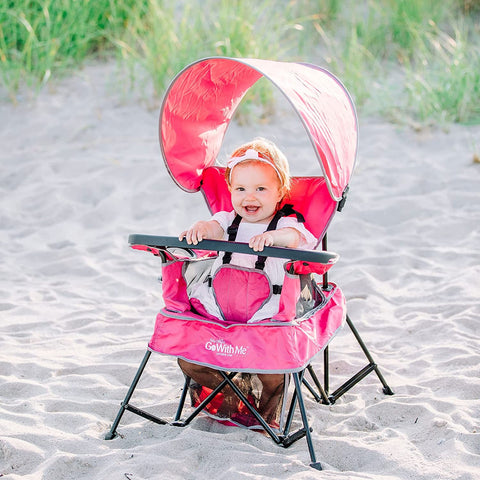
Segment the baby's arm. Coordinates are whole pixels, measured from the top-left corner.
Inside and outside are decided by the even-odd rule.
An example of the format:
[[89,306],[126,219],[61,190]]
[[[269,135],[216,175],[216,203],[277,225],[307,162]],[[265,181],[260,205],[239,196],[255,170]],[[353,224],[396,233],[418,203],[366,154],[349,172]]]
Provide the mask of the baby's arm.
[[265,246],[277,246],[295,248],[299,245],[303,237],[303,235],[296,229],[292,227],[287,227],[265,232],[259,235],[252,237],[249,242],[249,246],[255,251],[262,251]]
[[185,238],[188,244],[192,244],[197,245],[201,240],[206,239],[223,239],[224,235],[224,230],[216,220],[212,220],[208,221],[198,221],[191,227],[187,230],[182,232],[179,236],[180,241]]

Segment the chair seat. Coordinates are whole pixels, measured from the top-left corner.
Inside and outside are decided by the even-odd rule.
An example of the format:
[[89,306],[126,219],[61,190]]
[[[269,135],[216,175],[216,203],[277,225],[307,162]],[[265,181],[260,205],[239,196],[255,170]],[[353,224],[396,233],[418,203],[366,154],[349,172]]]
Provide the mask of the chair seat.
[[306,316],[293,322],[264,321],[250,324],[238,324],[221,321],[208,320],[190,311],[177,313],[164,309],[157,315],[155,329],[148,347],[153,351],[177,357],[195,363],[212,367],[218,370],[257,373],[289,373],[301,371],[311,362],[312,358],[324,349],[342,326],[346,316],[346,304],[342,289],[331,283],[332,287],[323,305],[313,310]]

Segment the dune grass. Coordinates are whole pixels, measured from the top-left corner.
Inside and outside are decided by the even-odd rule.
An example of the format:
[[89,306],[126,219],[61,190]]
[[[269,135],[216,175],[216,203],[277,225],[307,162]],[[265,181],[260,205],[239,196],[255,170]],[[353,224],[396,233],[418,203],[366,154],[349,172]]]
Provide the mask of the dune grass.
[[52,75],[57,76],[78,66],[88,57],[111,49],[111,39],[121,36],[130,17],[137,14],[135,0],[9,0],[0,3],[0,79],[12,95],[23,84],[36,89],[47,82]]
[[480,123],[480,1],[461,2],[454,0],[439,2],[435,0],[385,0],[364,2],[344,2],[341,16],[337,20],[333,28],[325,28],[317,22],[316,28],[326,48],[322,58],[342,80],[352,92],[360,111],[379,113],[395,121],[400,121],[441,124],[451,122]]
[[[117,57],[130,74],[133,84],[145,77],[153,84],[155,94],[160,97],[173,76],[189,63],[206,56],[256,57],[279,60],[308,61],[324,66],[338,76],[350,91],[361,113],[383,115],[395,121],[411,121],[434,124],[449,122],[480,123],[480,0],[367,0],[363,3],[352,0],[186,0],[182,2],[155,0],[7,0],[0,5],[0,82],[13,101],[25,87],[35,90],[80,66],[88,59]],[[262,105],[267,114],[273,103],[273,94],[267,82],[260,82],[251,92],[247,105]]]

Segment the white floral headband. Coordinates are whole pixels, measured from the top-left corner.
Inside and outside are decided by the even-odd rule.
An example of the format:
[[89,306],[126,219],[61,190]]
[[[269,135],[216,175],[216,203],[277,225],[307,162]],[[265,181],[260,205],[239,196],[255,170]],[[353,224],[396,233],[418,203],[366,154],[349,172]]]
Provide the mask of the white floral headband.
[[266,159],[261,157],[257,151],[253,149],[248,149],[242,156],[236,156],[229,159],[227,163],[227,167],[230,168],[229,176],[229,180],[231,180],[232,171],[235,166],[242,162],[249,160],[254,160],[259,161],[265,163],[269,165],[274,169],[282,183],[282,178],[278,169],[273,163]]

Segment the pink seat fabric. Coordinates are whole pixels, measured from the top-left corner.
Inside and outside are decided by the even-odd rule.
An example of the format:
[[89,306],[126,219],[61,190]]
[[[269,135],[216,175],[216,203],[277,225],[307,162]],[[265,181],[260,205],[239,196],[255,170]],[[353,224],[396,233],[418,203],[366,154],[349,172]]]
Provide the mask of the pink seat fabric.
[[267,321],[250,324],[231,324],[206,318],[190,311],[175,312],[164,309],[157,315],[155,328],[149,344],[150,349],[159,353],[170,355],[226,371],[235,371],[255,373],[296,372],[306,367],[315,355],[322,351],[334,336],[345,320],[346,311],[344,295],[337,286],[333,285],[324,307],[319,308],[310,317],[291,322]]
[[[302,370],[316,354],[323,350],[344,322],[346,313],[345,299],[340,289],[332,283],[324,302],[304,318],[296,319],[296,304],[300,294],[300,274],[316,273],[323,274],[330,266],[294,262],[292,274],[286,274],[280,300],[280,310],[271,320],[246,325],[247,318],[252,312],[247,311],[228,322],[211,316],[197,303],[191,303],[186,293],[186,283],[183,276],[190,259],[168,262],[163,268],[163,293],[165,308],[158,314],[154,332],[148,348],[160,353],[176,356],[192,362],[210,366],[218,369],[251,372],[289,372]],[[305,218],[305,225],[320,241],[336,211],[337,202],[332,200],[323,177],[294,177],[292,181],[291,193],[284,203],[292,203],[295,209],[301,212]],[[224,176],[225,169],[221,167],[209,167],[203,171],[201,190],[212,213],[222,210],[232,210],[230,195]],[[232,303],[235,296],[232,291]]]
[[[278,62],[266,60],[211,57],[191,64],[178,74],[166,91],[160,114],[159,139],[166,168],[178,186],[189,193],[201,190],[211,213],[233,210],[223,168],[215,165],[227,129],[241,100],[253,84],[263,77],[273,83],[287,99],[297,114],[313,147],[312,159],[318,161],[318,176],[293,177],[290,196],[284,199],[305,217],[305,226],[321,242],[346,188],[355,163],[358,137],[356,113],[352,100],[341,82],[326,70],[310,64]],[[295,318],[297,302],[300,290],[300,274],[307,275],[313,272],[322,275],[331,265],[292,263],[293,274],[286,274],[280,300],[280,310],[272,319],[255,324],[244,324],[248,311],[241,319],[242,323],[228,323],[210,316],[197,305],[189,303],[184,275],[189,261],[182,260],[179,264],[173,262],[164,266],[164,297],[166,307],[160,312],[150,345],[150,349],[221,369],[273,371],[290,371],[304,367],[312,356],[324,348],[345,319],[345,301],[341,290],[332,283],[326,291],[327,299],[302,318]],[[286,354],[277,356],[280,349]],[[196,308],[204,314],[198,316]]]

